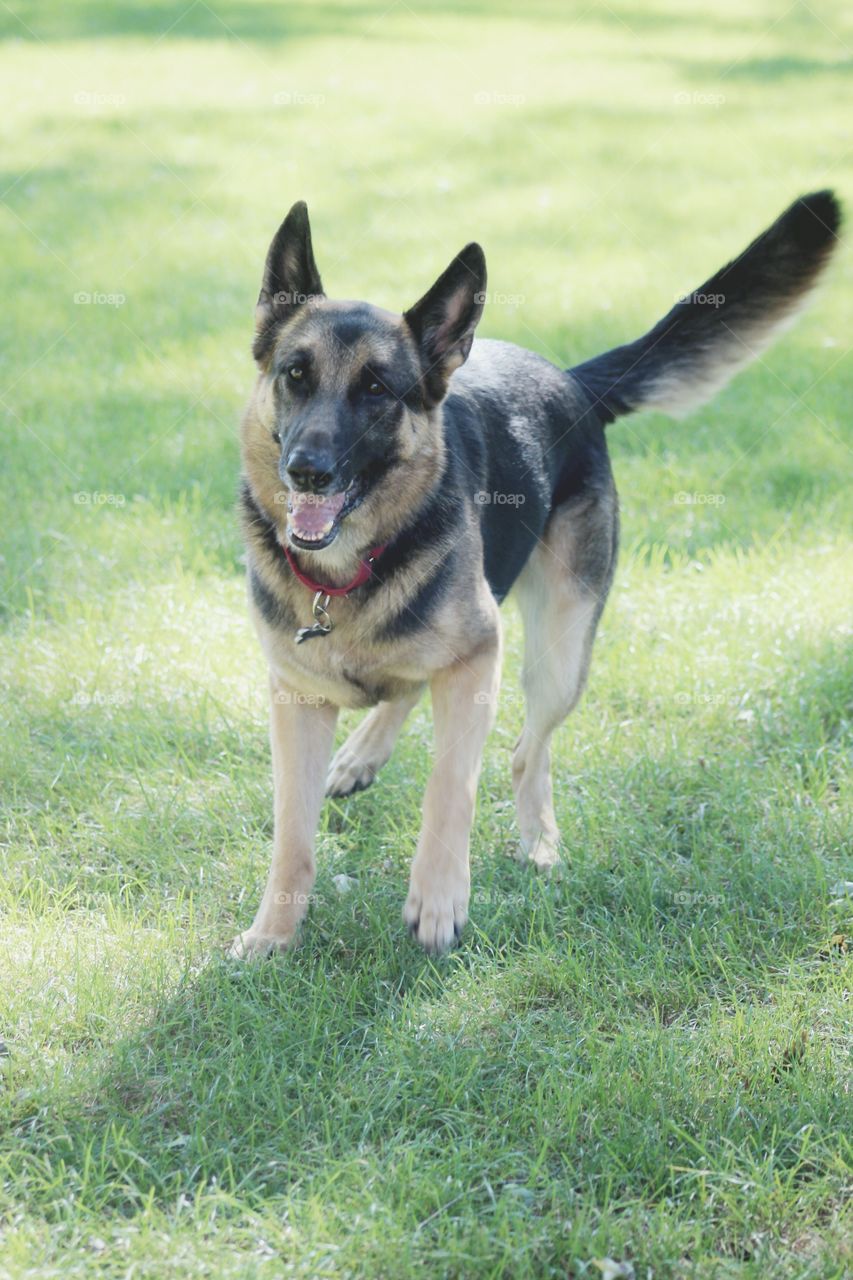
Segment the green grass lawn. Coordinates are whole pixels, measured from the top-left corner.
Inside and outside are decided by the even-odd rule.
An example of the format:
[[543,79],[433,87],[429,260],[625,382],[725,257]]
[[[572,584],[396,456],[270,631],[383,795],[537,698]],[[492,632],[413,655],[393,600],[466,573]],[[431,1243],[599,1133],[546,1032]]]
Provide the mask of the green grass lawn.
[[292,201],[308,199],[320,267],[330,292],[398,308],[411,304],[469,238],[485,244],[494,294],[480,332],[521,342],[567,365],[638,334],[806,190],[832,185],[853,204],[851,13],[839,0],[597,3],[351,2],[9,0],[0,6],[2,110],[0,374],[2,919],[0,945],[0,1277],[174,1277],[722,1277],[842,1279],[852,1270],[850,1053],[851,813],[851,465],[850,252],[843,249],[810,314],[711,406],[680,424],[649,415],[615,424],[610,437],[623,508],[623,551],[582,707],[557,737],[557,807],[568,855],[563,880],[546,882],[515,863],[508,750],[520,726],[519,629],[510,604],[502,709],[487,752],[474,839],[472,917],[460,950],[435,963],[407,939],[400,913],[429,763],[430,715],[425,699],[375,789],[323,812],[317,893],[298,951],[264,965],[229,966],[221,948],[253,915],[268,861],[272,811],[263,663],[247,620],[235,511],[238,415],[251,381],[251,315],[267,241]]

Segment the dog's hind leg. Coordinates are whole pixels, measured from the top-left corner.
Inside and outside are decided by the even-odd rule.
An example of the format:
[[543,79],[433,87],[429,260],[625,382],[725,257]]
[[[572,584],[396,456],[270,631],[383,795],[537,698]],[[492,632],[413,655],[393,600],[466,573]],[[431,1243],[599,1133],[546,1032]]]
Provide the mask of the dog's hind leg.
[[560,835],[554,814],[549,746],[554,731],[577,704],[584,685],[597,623],[609,588],[615,559],[617,524],[615,494],[609,492],[566,502],[554,512],[514,589],[524,625],[525,641],[522,681],[526,699],[526,721],[513,753],[512,772],[521,842],[519,856],[546,870],[558,863]]
[[389,758],[407,715],[420,698],[422,690],[420,686],[411,695],[392,701],[383,701],[371,710],[335,754],[327,775],[326,796],[343,797],[367,788],[375,779],[377,773]]

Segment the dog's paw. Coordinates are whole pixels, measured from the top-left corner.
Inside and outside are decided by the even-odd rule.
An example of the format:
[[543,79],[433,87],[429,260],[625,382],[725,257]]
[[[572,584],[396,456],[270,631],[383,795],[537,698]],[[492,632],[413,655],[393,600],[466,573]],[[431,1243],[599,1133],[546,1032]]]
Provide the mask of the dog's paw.
[[558,836],[554,841],[543,835],[532,841],[519,840],[516,851],[516,859],[523,863],[532,863],[537,869],[550,876],[558,879],[562,875],[565,865],[560,852]]
[[234,938],[227,951],[227,959],[241,961],[253,961],[263,959],[288,950],[293,944],[293,940],[286,938],[259,933],[252,930],[248,930]]
[[467,919],[467,896],[423,892],[412,886],[403,909],[403,917],[411,933],[429,954],[440,954],[458,942]]
[[366,789],[373,783],[380,766],[357,755],[345,743],[334,756],[327,775],[326,792],[327,797],[342,798]]

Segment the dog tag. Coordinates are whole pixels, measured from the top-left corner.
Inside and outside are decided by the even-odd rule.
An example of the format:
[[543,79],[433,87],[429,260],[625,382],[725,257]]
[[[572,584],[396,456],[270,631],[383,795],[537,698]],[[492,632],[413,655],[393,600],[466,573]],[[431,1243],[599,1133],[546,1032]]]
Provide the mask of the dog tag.
[[296,644],[301,644],[305,640],[329,634],[333,625],[327,609],[330,599],[328,594],[318,591],[315,595],[312,607],[312,613],[315,620],[311,626],[300,628],[296,633],[294,639]]

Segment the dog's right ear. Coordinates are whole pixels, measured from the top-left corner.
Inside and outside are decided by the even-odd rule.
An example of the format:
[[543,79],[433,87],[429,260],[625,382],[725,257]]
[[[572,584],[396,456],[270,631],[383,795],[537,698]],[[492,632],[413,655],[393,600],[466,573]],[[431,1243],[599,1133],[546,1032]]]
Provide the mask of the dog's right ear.
[[293,205],[275,235],[268,250],[261,289],[255,311],[255,335],[253,353],[256,360],[262,362],[271,350],[277,326],[288,318],[310,298],[324,298],[323,287],[313,254],[308,211],[305,202],[300,201]]

